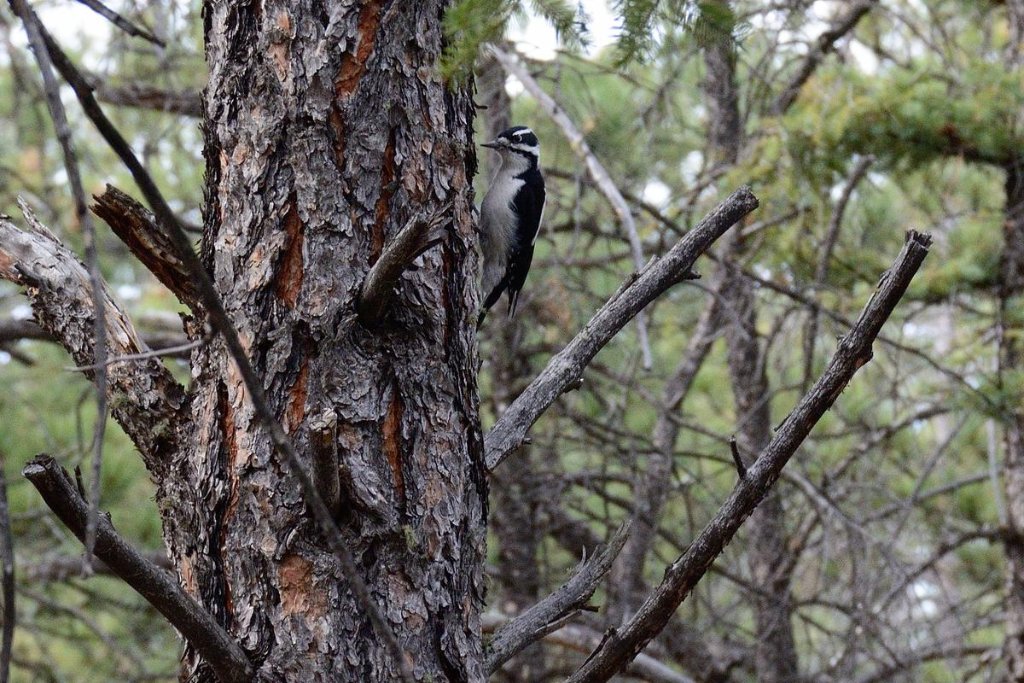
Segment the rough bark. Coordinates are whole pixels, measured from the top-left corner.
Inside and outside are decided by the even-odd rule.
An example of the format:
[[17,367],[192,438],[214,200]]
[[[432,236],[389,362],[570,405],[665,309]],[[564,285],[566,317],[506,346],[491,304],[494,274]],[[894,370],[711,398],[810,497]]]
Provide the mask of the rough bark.
[[[422,3],[374,2],[326,6],[313,2],[236,5],[208,1],[204,9],[209,80],[204,103],[208,188],[202,256],[281,423],[309,465],[311,441],[329,413],[335,414],[342,529],[376,603],[384,610],[415,676],[424,680],[476,681],[483,675],[479,629],[486,501],[482,443],[477,414],[476,357],[471,313],[476,307],[470,180],[476,167],[471,145],[472,103],[468,87],[448,88],[437,75],[443,1]],[[220,339],[193,355],[193,420],[181,426],[170,507],[164,515],[166,540],[182,583],[238,640],[266,679],[390,681],[398,676],[397,664],[374,634],[335,558],[305,511],[299,491],[276,458]],[[356,320],[357,299],[367,272],[414,211],[435,212],[450,201],[452,225],[442,246],[422,254],[419,268],[403,273],[380,323],[370,330]],[[212,674],[195,650],[187,649],[181,676],[190,680],[212,680]]]
[[[25,287],[37,324],[47,335],[58,339],[78,366],[89,366],[94,363],[93,332],[95,315],[90,277],[83,263],[23,206],[30,231],[22,231],[10,220],[0,216],[0,277]],[[157,359],[149,359],[142,362],[112,364],[107,369],[106,391],[112,415],[139,449],[148,470],[159,483],[166,474],[173,453],[177,446],[174,427],[189,408],[184,389]],[[105,304],[107,355],[113,357],[139,353],[147,348],[137,335],[133,324],[104,286],[99,297]],[[94,370],[85,370],[84,374],[91,379]]]
[[1021,406],[1019,380],[1024,358],[1021,336],[1024,331],[1021,308],[1024,303],[1024,167],[1012,165],[1006,169],[1006,200],[1004,220],[1004,245],[1000,264],[999,303],[1000,307],[999,372],[1006,403],[1003,421],[1004,430],[1006,506],[1008,531],[1005,542],[1006,564],[1006,587],[1004,655],[1011,681],[1024,681],[1024,410]]

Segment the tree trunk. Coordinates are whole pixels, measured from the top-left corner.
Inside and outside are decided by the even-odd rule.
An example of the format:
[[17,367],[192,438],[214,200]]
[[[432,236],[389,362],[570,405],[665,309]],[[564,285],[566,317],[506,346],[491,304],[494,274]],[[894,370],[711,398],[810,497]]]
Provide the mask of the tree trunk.
[[1024,331],[1021,308],[1024,297],[1024,171],[1017,162],[1006,168],[1006,204],[1004,220],[1004,244],[1000,267],[999,295],[1000,313],[999,364],[1000,382],[1008,381],[1009,385],[1000,389],[1006,400],[1007,412],[1003,419],[1005,454],[1005,477],[1008,533],[1005,541],[1007,586],[1004,653],[1011,681],[1024,682],[1024,412],[1021,403],[1018,377],[1022,370],[1021,335]]
[[[755,667],[761,683],[791,683],[799,678],[798,658],[792,628],[792,605],[790,597],[790,579],[793,565],[787,546],[784,510],[777,488],[772,490],[750,516],[751,542],[748,558],[753,584],[762,589],[753,597],[756,626]],[[751,283],[734,267],[744,251],[741,231],[735,231],[727,236],[727,251],[721,271],[722,282],[721,293],[729,371],[738,425],[736,437],[741,452],[752,458],[763,451],[771,440],[770,393],[765,368],[765,350],[760,347],[756,329],[756,298]],[[736,55],[731,31],[719,26],[717,36],[704,50],[707,73],[705,84],[709,111],[711,152],[716,163],[732,166],[738,161],[743,137],[743,129],[736,78]]]
[[[311,471],[312,436],[326,428],[341,492],[336,518],[374,599],[390,623],[412,672],[421,680],[469,681],[482,679],[479,611],[483,600],[486,494],[476,381],[477,359],[472,315],[477,303],[471,181],[476,162],[471,140],[473,109],[469,85],[446,87],[437,74],[444,0],[334,4],[313,1],[230,4],[209,0],[204,7],[206,48],[210,77],[205,96],[206,213],[202,255],[280,420]],[[399,670],[303,504],[298,484],[276,456],[257,420],[235,367],[218,338],[193,355],[192,420],[180,429],[181,448],[161,489],[166,539],[182,582],[236,637],[266,680],[392,681]],[[452,201],[445,239],[402,276],[382,322],[371,330],[357,321],[355,306],[362,281],[388,241],[416,211],[435,212]],[[204,663],[189,648],[183,662],[182,679],[214,680]]]

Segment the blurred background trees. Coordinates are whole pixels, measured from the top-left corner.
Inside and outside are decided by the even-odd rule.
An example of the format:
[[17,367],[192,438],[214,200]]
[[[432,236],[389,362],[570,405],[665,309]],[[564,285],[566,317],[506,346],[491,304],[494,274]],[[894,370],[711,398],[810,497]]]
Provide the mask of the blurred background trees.
[[[495,471],[492,482],[486,631],[547,595],[626,519],[634,519],[632,536],[588,611],[506,664],[494,677],[510,681],[557,680],[573,672],[607,632],[628,617],[736,483],[729,438],[748,464],[827,362],[912,227],[933,234],[932,255],[875,347],[875,354],[791,462],[778,486],[629,675],[648,680],[963,681],[1024,680],[1024,420],[1021,343],[1024,278],[1024,6],[1017,0],[685,1],[626,0],[612,9],[621,27],[619,44],[586,50],[586,14],[603,14],[597,5],[463,1],[449,11],[452,79],[477,71],[479,140],[512,122],[530,125],[541,140],[550,196],[534,265],[514,322],[493,315],[481,332],[481,391],[486,427],[633,271],[636,261],[621,219],[588,172],[580,151],[530,94],[538,87],[557,101],[628,203],[645,259],[662,253],[733,187],[751,183],[762,207],[700,263],[701,279],[677,286],[647,309],[645,344],[636,324],[628,327],[589,366],[580,389],[564,395],[531,431],[532,442]],[[82,577],[77,544],[18,475],[25,460],[45,449],[72,467],[88,455],[95,408],[89,383],[67,368],[70,359],[24,321],[30,312],[14,286],[0,286],[0,446],[12,515],[19,595],[13,676],[25,680],[169,680],[175,676],[179,648],[171,628],[114,579]],[[193,103],[205,80],[198,3],[128,1],[116,8],[160,36],[165,48],[111,30],[73,2],[46,2],[43,18],[96,81],[98,95],[183,220],[201,224],[203,148]],[[0,213],[16,214],[19,194],[62,239],[79,249],[82,243],[38,78],[19,24],[5,6],[0,11]],[[102,503],[125,534],[161,557],[160,525],[145,470],[113,422],[106,440]],[[113,234],[99,232],[102,271],[154,346],[171,345],[181,336],[175,299],[135,262]],[[99,193],[107,181],[137,195],[129,177],[73,105],[68,105],[88,191]],[[564,37],[565,50],[535,50],[537,19],[523,30],[521,14],[545,15]],[[478,45],[503,38],[507,20],[512,29],[502,47],[529,75],[518,79]],[[478,197],[486,190],[487,170],[476,181]],[[185,365],[166,364],[186,382]]]

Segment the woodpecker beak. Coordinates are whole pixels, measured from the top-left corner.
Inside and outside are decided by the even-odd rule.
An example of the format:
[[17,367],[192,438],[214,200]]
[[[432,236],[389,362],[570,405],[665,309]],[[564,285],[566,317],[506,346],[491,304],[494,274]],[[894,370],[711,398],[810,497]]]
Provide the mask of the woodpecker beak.
[[501,149],[502,145],[496,140],[491,142],[481,143],[481,146],[496,150]]

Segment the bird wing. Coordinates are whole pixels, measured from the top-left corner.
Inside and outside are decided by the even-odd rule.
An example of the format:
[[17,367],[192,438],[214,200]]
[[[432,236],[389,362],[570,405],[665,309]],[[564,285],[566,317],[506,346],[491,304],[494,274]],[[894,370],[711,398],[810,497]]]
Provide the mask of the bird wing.
[[540,182],[527,182],[520,191],[513,202],[513,208],[520,218],[521,231],[514,251],[509,263],[507,276],[508,282],[507,287],[509,295],[509,318],[514,315],[517,304],[519,292],[524,284],[532,262],[534,247],[537,238],[546,200],[546,194],[542,177],[538,170],[536,179]]

